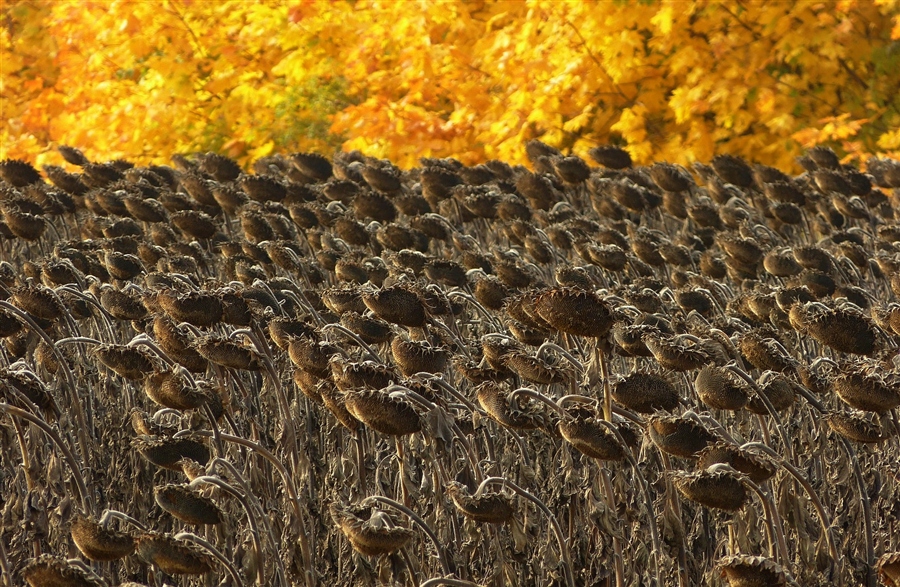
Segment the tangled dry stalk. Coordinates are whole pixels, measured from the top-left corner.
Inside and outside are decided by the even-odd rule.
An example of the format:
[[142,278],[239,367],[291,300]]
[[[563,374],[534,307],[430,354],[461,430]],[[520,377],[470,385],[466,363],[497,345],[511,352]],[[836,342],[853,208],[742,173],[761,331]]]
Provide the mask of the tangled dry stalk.
[[725,154],[691,171],[664,163],[634,168],[626,151],[606,145],[591,152],[599,168],[534,141],[527,146],[534,171],[496,161],[468,168],[452,160],[427,160],[409,172],[353,152],[328,158],[308,153],[262,158],[250,174],[215,153],[175,158],[172,167],[90,162],[74,147],[59,149],[72,168],[46,167],[43,175],[25,161],[0,161],[0,362],[0,564],[4,585],[440,585],[853,586],[900,585],[900,364],[896,361],[900,330],[900,161],[870,160],[865,173],[840,164],[833,151],[817,147],[801,160],[806,172],[796,177]]

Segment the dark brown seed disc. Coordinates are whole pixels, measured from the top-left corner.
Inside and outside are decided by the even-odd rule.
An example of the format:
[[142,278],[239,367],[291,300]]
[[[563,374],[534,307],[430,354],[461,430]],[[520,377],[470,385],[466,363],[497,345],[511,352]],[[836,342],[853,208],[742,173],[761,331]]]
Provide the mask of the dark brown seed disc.
[[96,561],[110,561],[120,559],[133,553],[135,549],[135,538],[129,534],[111,529],[103,526],[93,519],[81,514],[76,513],[72,519],[70,530],[73,541],[78,549],[86,558]]
[[726,578],[730,587],[783,587],[793,582],[782,567],[776,563],[763,557],[743,555],[733,555],[721,559],[717,565],[722,577]]
[[764,415],[768,415],[769,411],[764,401],[760,398],[760,394],[765,395],[776,412],[782,412],[792,406],[796,398],[796,395],[792,383],[784,375],[768,373],[770,376],[767,381],[759,386],[758,393],[751,395],[750,400],[747,405],[748,411],[757,414]]
[[223,522],[223,513],[213,501],[186,485],[169,484],[155,488],[154,494],[156,503],[163,509],[180,520],[189,524],[202,525],[214,525]]
[[699,453],[697,467],[705,469],[715,464],[727,464],[742,473],[747,475],[754,482],[761,483],[775,475],[777,468],[774,464],[755,454],[721,441],[709,445]]
[[877,339],[876,332],[870,320],[866,317],[858,313],[841,309],[832,309],[814,315],[807,325],[807,330],[817,341],[838,351],[848,353],[864,355],[872,355],[877,349]]
[[354,362],[335,356],[330,361],[332,373],[332,378],[336,385],[341,391],[360,390],[380,390],[395,382],[400,381],[400,376],[392,367],[368,361],[364,362]]
[[570,379],[570,373],[540,358],[524,352],[511,352],[504,357],[503,365],[514,372],[527,381],[547,385],[557,383],[564,383]]
[[315,339],[305,337],[289,339],[288,353],[291,360],[296,366],[316,374],[321,377],[328,377],[330,370],[328,363],[330,358],[339,352],[339,348],[324,342],[319,342]]
[[382,319],[388,322],[409,327],[420,327],[424,325],[426,318],[425,308],[418,295],[411,291],[398,286],[394,286],[371,292],[366,292],[362,294],[365,306]]
[[599,422],[596,417],[577,417],[561,420],[558,426],[562,436],[580,452],[591,458],[607,461],[619,461],[625,458],[624,448],[620,445],[615,435]]
[[341,314],[340,321],[342,325],[359,336],[365,343],[374,344],[389,342],[394,336],[394,331],[389,323],[383,320],[354,312],[348,312]]
[[696,458],[697,454],[710,444],[716,441],[716,437],[704,427],[698,423],[688,419],[671,416],[654,416],[649,419],[648,432],[651,439],[662,451],[673,455],[688,458]]
[[457,509],[466,517],[480,523],[502,524],[511,520],[515,512],[512,499],[497,492],[486,492],[477,496],[470,495],[461,484],[452,484],[446,489]]
[[542,423],[542,417],[533,411],[520,409],[522,407],[510,405],[507,392],[498,384],[491,382],[486,382],[476,387],[476,395],[478,403],[487,413],[493,419],[503,426],[508,428],[525,430],[538,428]]
[[164,572],[171,575],[194,575],[205,574],[213,570],[213,558],[198,547],[185,540],[177,539],[170,535],[154,532],[148,532],[139,536],[137,540],[137,554],[143,560],[158,567]]
[[149,354],[140,348],[121,345],[104,344],[97,346],[94,350],[94,354],[102,364],[126,379],[139,380],[153,371],[153,362]]
[[881,427],[866,418],[860,413],[838,412],[834,412],[825,417],[825,419],[831,429],[847,439],[863,443],[877,443],[887,439],[883,433]]
[[749,395],[745,385],[741,384],[726,368],[713,365],[707,365],[700,370],[694,382],[697,393],[702,402],[712,408],[728,410],[739,410],[746,406],[749,399]]
[[303,152],[294,154],[290,156],[291,163],[305,175],[317,181],[324,181],[329,179],[333,173],[332,164],[327,158],[320,154]]
[[599,296],[591,292],[574,288],[554,288],[538,295],[535,301],[535,312],[552,327],[568,334],[589,337],[601,337],[606,335],[612,327],[615,320],[608,304]]
[[626,169],[632,167],[632,159],[629,153],[625,150],[619,147],[611,145],[605,145],[592,148],[588,154],[599,164],[610,169]]
[[177,471],[182,470],[177,462],[186,457],[205,465],[210,457],[210,452],[207,446],[202,442],[189,437],[169,438],[137,437],[134,441],[135,448],[150,462],[160,467]]
[[356,418],[371,428],[381,433],[394,436],[401,436],[410,434],[420,431],[422,426],[421,419],[409,402],[401,398],[393,397],[382,391],[349,391],[344,394],[345,408]]
[[0,177],[14,187],[23,187],[33,183],[41,182],[42,178],[39,172],[27,161],[14,159],[6,159],[0,162]]
[[49,288],[38,285],[26,284],[16,289],[12,294],[11,301],[18,308],[38,318],[45,320],[55,320],[64,314],[65,309],[58,295]]
[[725,471],[709,472],[705,470],[693,473],[683,473],[675,476],[675,484],[678,490],[687,498],[707,507],[731,512],[739,510],[746,502],[749,496],[746,489],[738,476],[731,472]]
[[676,409],[680,402],[677,390],[668,380],[658,375],[647,373],[635,373],[630,375],[613,387],[612,398],[618,403],[639,413],[650,414],[658,410],[670,411]]
[[185,322],[200,327],[209,327],[221,321],[223,313],[221,302],[214,294],[206,292],[192,292],[184,294],[180,294],[172,290],[162,290],[157,298],[162,309],[176,322]]
[[426,342],[405,340],[400,337],[395,337],[391,344],[392,353],[397,366],[404,375],[411,376],[418,372],[441,373],[444,369],[449,358],[449,353],[444,349],[430,345]]
[[743,158],[733,155],[724,154],[716,156],[712,159],[711,164],[712,168],[722,181],[732,184],[739,187],[748,187],[752,185],[753,181],[753,177],[752,170]]
[[130,292],[109,287],[101,290],[100,297],[100,304],[114,317],[121,320],[141,320],[148,316],[148,312],[138,296]]
[[865,373],[861,371],[849,371],[841,374],[833,380],[834,390],[843,401],[854,408],[866,411],[879,412],[886,412],[900,405],[900,394],[894,387],[890,385],[881,377]]
[[275,317],[268,322],[268,329],[271,340],[282,350],[287,350],[289,346],[291,339],[305,337],[313,338],[317,336],[315,328],[303,321],[285,317]]
[[751,331],[740,338],[738,348],[745,359],[755,367],[761,370],[770,370],[778,372],[787,372],[792,370],[794,363],[791,357],[783,352],[773,339],[765,338],[758,333]]
[[144,390],[148,397],[161,406],[178,410],[187,410],[196,409],[206,404],[209,398],[205,393],[191,386],[187,378],[176,371],[163,371],[153,373],[146,377],[144,384]]
[[384,523],[379,515],[374,515],[367,519],[363,519],[350,509],[334,503],[330,506],[331,516],[335,523],[346,536],[354,549],[366,556],[380,556],[395,552],[407,544],[414,535],[414,531],[401,527]]
[[63,558],[45,554],[30,560],[21,568],[21,577],[32,587],[100,587],[106,584],[100,578]]
[[698,346],[684,343],[678,337],[670,336],[662,336],[657,333],[649,333],[643,337],[645,344],[659,364],[665,368],[677,371],[688,371],[702,367],[710,361],[709,355]]
[[239,370],[259,371],[262,367],[256,352],[238,343],[228,339],[211,336],[206,336],[196,339],[194,347],[201,356],[211,362],[224,367]]

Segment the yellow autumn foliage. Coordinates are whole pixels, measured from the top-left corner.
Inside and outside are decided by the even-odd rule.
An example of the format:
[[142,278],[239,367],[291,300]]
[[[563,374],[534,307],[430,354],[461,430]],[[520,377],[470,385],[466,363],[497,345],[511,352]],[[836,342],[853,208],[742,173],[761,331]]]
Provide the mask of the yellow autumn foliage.
[[639,164],[661,159],[682,164],[727,152],[788,169],[804,148],[827,143],[849,159],[900,153],[900,0],[781,1],[635,0],[581,1],[541,0],[444,2],[434,0],[380,1],[354,0],[243,1],[155,0],[72,1],[4,0],[0,33],[3,132],[0,158],[22,158],[41,163],[59,163],[54,146],[71,143],[99,160],[120,157],[142,163],[167,162],[172,154],[214,150],[246,162],[273,152],[357,149],[410,167],[422,157],[456,157],[468,164],[494,158],[524,163],[524,142],[534,138],[582,156],[593,146],[610,142],[625,145]]

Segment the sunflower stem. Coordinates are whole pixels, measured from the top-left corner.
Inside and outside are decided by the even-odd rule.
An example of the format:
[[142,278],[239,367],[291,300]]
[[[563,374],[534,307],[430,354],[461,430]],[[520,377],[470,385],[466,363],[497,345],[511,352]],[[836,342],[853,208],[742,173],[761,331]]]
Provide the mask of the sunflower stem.
[[0,403],[0,412],[5,412],[12,417],[26,420],[40,428],[60,450],[68,464],[77,488],[82,508],[87,512],[94,512],[93,501],[87,488],[76,458],[69,448],[62,440],[57,431],[39,417],[23,409],[4,403]]
[[[241,493],[228,483],[221,479],[207,475],[198,477],[192,480],[189,485],[192,488],[204,483],[216,486],[239,501],[245,510],[251,530],[251,536],[253,540],[257,556],[262,563],[265,559],[260,539],[256,512],[250,507],[247,496]],[[261,585],[265,585],[264,564],[260,564],[257,570],[256,582]],[[279,580],[282,585],[287,585],[284,577],[279,571]],[[280,564],[280,558],[276,552],[275,558]],[[223,459],[217,458],[216,462]]]
[[360,347],[364,349],[371,359],[380,365],[384,365],[384,361],[380,357],[372,348],[355,333],[337,322],[323,325],[320,329],[321,331],[332,330],[336,330],[349,337],[355,341]]
[[611,389],[606,358],[604,351],[599,347],[599,340],[595,348],[597,362],[599,364],[604,396],[603,401],[604,419],[609,422],[612,422],[612,404]]
[[[281,477],[289,498],[290,503],[294,513],[296,528],[299,538],[301,553],[303,559],[305,578],[307,585],[315,585],[315,573],[312,566],[312,559],[310,555],[306,522],[302,512],[300,499],[292,478],[285,466],[267,449],[258,443],[236,436],[220,432],[220,438],[225,441],[241,445],[252,450],[270,462],[278,472]],[[194,434],[207,437],[214,437],[214,432],[207,430],[195,430]]]
[[[791,438],[783,424],[779,415],[768,397],[752,377],[734,363],[730,363],[725,367],[747,382],[765,406],[777,429],[784,445],[785,452],[787,453],[789,462],[793,463],[795,460]],[[764,430],[766,429],[764,420],[761,424]]]
[[[616,535],[612,536],[614,552],[614,563],[616,587],[623,587],[624,583],[624,568],[621,539]],[[606,470],[602,466],[599,467],[600,477],[606,496],[607,506],[616,520],[616,522],[620,522],[616,514],[617,508],[615,493]]]
[[871,505],[868,492],[856,452],[846,438],[839,436],[839,440],[843,447],[851,462],[853,473],[858,486],[862,503],[863,511],[866,555],[866,587],[875,587],[876,583],[875,570],[875,551]]
[[408,507],[392,499],[382,496],[371,496],[362,501],[362,505],[365,506],[373,502],[389,506],[402,512],[425,533],[434,546],[442,568],[445,575],[453,575],[454,571],[450,564],[447,554],[436,535],[428,524],[419,516]]
[[742,473],[725,463],[719,463],[707,468],[708,472],[726,471],[739,477],[741,481],[755,493],[762,503],[766,519],[766,525],[770,543],[770,556],[787,569],[790,565],[790,556],[787,547],[783,529],[780,523],[776,525],[776,508],[770,497],[754,482]]
[[649,485],[640,470],[627,444],[616,426],[610,421],[602,421],[600,423],[604,426],[613,434],[624,449],[623,452],[631,467],[639,483],[642,495],[644,496],[653,547],[653,556],[656,584],[658,586],[664,585],[661,581],[659,558],[661,551],[661,542],[653,507],[653,497],[650,492]]
[[4,585],[8,587],[13,587],[12,576],[11,570],[5,546],[4,541],[0,540],[0,576],[2,576]]
[[19,422],[16,418],[12,418],[12,420],[18,440],[23,461],[23,470],[26,483],[26,487],[29,492],[33,491],[35,484],[31,472],[30,458],[28,453],[24,435]]
[[520,396],[524,396],[533,399],[542,403],[549,407],[559,414],[564,420],[569,420],[573,417],[559,405],[547,396],[535,390],[528,388],[517,388],[509,394],[509,399],[512,400]]
[[740,446],[741,449],[756,449],[763,452],[774,460],[781,466],[802,486],[809,496],[818,515],[821,527],[829,548],[829,552],[837,568],[838,583],[842,583],[841,572],[842,560],[837,550],[835,538],[833,534],[831,519],[814,488],[798,469],[769,447],[762,443],[748,443]]
[[190,532],[181,532],[175,535],[176,539],[186,540],[198,544],[206,550],[222,563],[226,568],[231,576],[237,587],[243,587],[243,582],[239,574],[230,561],[216,548],[206,540]]
[[111,518],[119,519],[128,523],[145,533],[148,529],[145,525],[129,515],[117,510],[111,509],[107,509],[102,512],[99,522],[100,526],[105,526]]
[[92,455],[88,441],[88,432],[93,436],[93,428],[89,427],[78,395],[74,377],[65,358],[52,339],[34,321],[28,314],[8,302],[0,300],[0,307],[14,315],[19,320],[27,324],[34,333],[38,334],[55,355],[65,378],[69,395],[69,405],[74,412],[78,438],[85,464],[90,463]]
[[432,578],[420,583],[419,587],[437,587],[441,586],[454,587],[479,587],[478,585],[469,581],[458,579],[451,577],[442,577],[438,578]]
[[563,533],[556,518],[543,501],[510,480],[500,477],[489,477],[482,482],[477,491],[482,492],[483,488],[490,484],[500,484],[510,488],[517,494],[531,502],[541,510],[548,520],[559,546],[564,573],[567,587],[575,587],[571,558]]

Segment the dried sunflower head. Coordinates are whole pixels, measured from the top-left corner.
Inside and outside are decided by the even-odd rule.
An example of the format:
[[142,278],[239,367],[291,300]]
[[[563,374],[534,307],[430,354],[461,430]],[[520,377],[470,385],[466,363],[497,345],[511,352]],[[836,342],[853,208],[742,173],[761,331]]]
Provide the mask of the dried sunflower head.
[[14,290],[10,299],[13,305],[33,316],[45,320],[55,320],[63,315],[65,308],[58,295],[52,289],[29,282]]
[[155,372],[147,376],[144,381],[144,390],[148,397],[161,406],[178,410],[188,410],[200,408],[209,401],[209,396],[202,391],[190,385],[189,381],[181,371],[177,370]]
[[110,344],[100,344],[93,351],[94,356],[105,366],[124,378],[138,381],[154,371],[152,356],[141,348],[124,345]]
[[763,557],[744,555],[732,555],[719,560],[717,565],[722,577],[726,578],[730,587],[783,587],[794,581],[781,566],[774,562]]
[[658,410],[670,411],[675,409],[681,402],[678,392],[669,380],[659,375],[641,372],[637,372],[626,377],[614,386],[612,392],[612,399],[627,408],[641,413],[650,414]]
[[599,338],[605,336],[613,326],[615,319],[609,304],[595,293],[577,288],[553,288],[538,295],[534,302],[535,312],[554,329],[573,335]]
[[[685,497],[707,507],[732,512],[739,510],[745,504],[749,497],[746,489],[737,472],[724,470],[702,470],[692,473],[676,472],[674,476],[675,486]],[[709,469],[715,469],[715,464]]]
[[652,441],[661,450],[669,454],[686,458],[695,458],[705,448],[717,440],[716,436],[699,423],[691,419],[668,415],[656,415],[649,418],[647,430]]
[[714,365],[707,365],[700,370],[694,382],[695,389],[701,401],[709,407],[727,410],[739,410],[746,406],[750,398],[745,384],[741,381],[726,368]]
[[865,417],[863,413],[857,412],[831,412],[824,418],[830,428],[845,438],[856,442],[867,443],[879,443],[887,438],[882,429],[879,425]]
[[15,159],[6,159],[0,162],[0,178],[15,187],[23,187],[35,183],[42,182],[43,180],[39,172],[27,161]]
[[610,169],[626,169],[632,167],[632,159],[628,151],[620,147],[612,145],[603,145],[592,148],[588,154],[598,163]]
[[570,380],[573,374],[568,370],[525,352],[517,352],[513,351],[505,355],[503,359],[503,365],[517,374],[525,380],[533,383],[546,384],[564,383]]
[[644,342],[657,361],[662,367],[676,371],[688,371],[702,367],[710,361],[710,356],[701,346],[678,336],[665,336],[658,332],[648,332],[643,337]]
[[102,580],[85,566],[69,561],[63,558],[44,554],[27,562],[21,570],[21,577],[32,587],[100,587],[105,584]]
[[832,380],[835,393],[848,405],[859,410],[883,413],[900,405],[900,392],[897,391],[895,382],[890,382],[882,375],[868,372],[862,365],[847,364],[839,375]]
[[571,418],[564,418],[559,421],[558,426],[561,435],[581,453],[591,458],[607,461],[617,461],[625,459],[625,447],[621,446],[615,435],[601,423],[602,419],[595,414],[578,414]]
[[411,376],[418,372],[439,373],[443,372],[449,359],[450,355],[448,351],[441,347],[436,347],[424,341],[413,341],[399,336],[394,338],[391,344],[392,355],[400,371],[406,376]]
[[843,308],[833,308],[811,313],[807,318],[806,331],[819,342],[840,352],[863,355],[872,355],[879,347],[876,330],[870,319],[860,312]]
[[204,465],[209,461],[210,451],[206,444],[200,440],[187,436],[183,436],[176,438],[170,438],[143,436],[138,436],[133,441],[133,445],[143,457],[155,465],[164,468],[177,471],[181,470],[180,461],[184,458],[189,458]]
[[201,356],[211,362],[224,367],[239,370],[257,371],[261,369],[261,363],[256,352],[230,339],[211,335],[197,338],[193,346]]
[[203,550],[186,540],[178,539],[171,535],[155,532],[147,532],[137,537],[137,555],[146,562],[157,566],[164,572],[171,575],[183,574],[190,575],[205,574],[213,570],[213,558]]
[[409,327],[422,327],[426,319],[425,307],[417,294],[402,286],[392,286],[373,291],[365,291],[362,295],[365,306],[380,318],[388,322]]
[[361,362],[353,362],[336,355],[331,358],[329,362],[332,370],[332,379],[340,391],[348,391],[356,389],[372,390],[385,388],[393,382],[398,382],[401,376],[390,366],[369,361]]
[[509,497],[498,492],[490,492],[486,491],[479,495],[471,495],[462,484],[453,482],[447,486],[447,492],[457,509],[466,517],[480,523],[502,524],[511,520],[515,512],[513,500]]
[[726,464],[749,477],[753,482],[760,483],[771,478],[777,471],[777,467],[766,459],[755,454],[723,441],[719,441],[709,445],[698,454],[698,468],[706,469],[715,464]]
[[135,549],[135,540],[132,535],[105,527],[93,519],[77,512],[72,518],[70,529],[70,534],[77,548],[86,558],[96,561],[110,561],[120,559],[133,553]]
[[493,382],[484,382],[475,389],[478,403],[487,413],[489,417],[505,427],[524,430],[540,428],[544,423],[543,415],[531,409],[524,409],[510,403],[507,391],[499,385]]
[[185,523],[199,525],[213,525],[221,523],[224,517],[222,512],[212,500],[202,495],[196,490],[186,485],[168,484],[154,488],[154,495],[156,503],[164,510]]
[[[413,531],[395,524],[385,513],[378,511],[363,511],[336,503],[332,503],[329,508],[333,520],[348,539],[354,549],[366,556],[379,556],[395,552],[407,544],[415,536]],[[367,514],[366,518],[359,517]]]
[[393,436],[402,436],[419,432],[422,428],[422,420],[409,401],[381,390],[364,391],[360,390],[352,390],[344,393],[344,404],[348,412],[357,419],[376,431]]

